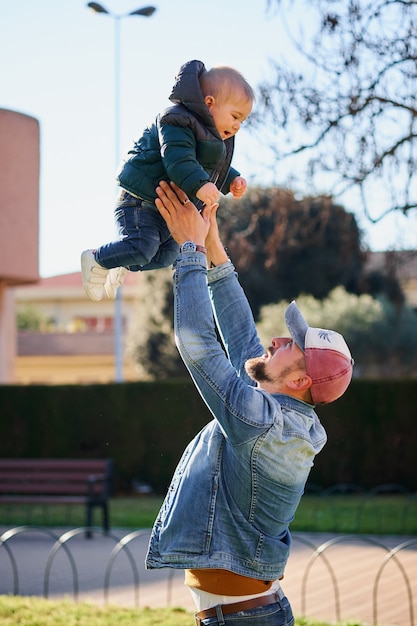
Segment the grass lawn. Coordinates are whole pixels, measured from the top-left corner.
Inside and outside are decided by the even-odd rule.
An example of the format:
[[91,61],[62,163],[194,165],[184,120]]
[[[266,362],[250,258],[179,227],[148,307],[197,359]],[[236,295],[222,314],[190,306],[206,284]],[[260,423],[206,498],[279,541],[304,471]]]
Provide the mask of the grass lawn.
[[[163,609],[134,609],[111,606],[99,607],[85,603],[74,603],[67,601],[54,601],[31,597],[11,596],[0,596],[0,623],[4,626],[133,626],[191,626],[195,624],[193,614],[182,609],[169,608]],[[315,621],[302,619],[296,621],[296,626],[330,626],[329,622]],[[334,626],[362,626],[357,622],[344,622]]]
[[[417,497],[398,495],[387,495],[370,497],[359,495],[342,495],[320,496],[305,494],[302,499],[291,527],[292,531],[395,535],[417,535]],[[19,505],[9,506],[3,505],[0,509],[0,525],[15,526],[29,524],[39,525],[80,527],[85,525],[85,506],[27,506]],[[127,498],[112,498],[110,506],[110,520],[112,528],[140,529],[152,526],[163,499],[162,496],[138,496]],[[92,522],[96,526],[102,525],[98,509]]]
[[306,494],[302,499],[291,527],[292,531],[317,532],[325,532],[388,535],[417,535],[417,497],[400,495],[382,495],[370,497],[365,495],[342,495],[318,496]]
[[[356,495],[315,496],[307,494],[303,498],[292,526],[293,531],[403,535],[417,535],[417,498],[389,495],[370,497]],[[129,626],[192,626],[194,622],[193,614],[179,608],[152,609],[146,608],[127,608],[111,606],[102,607],[83,603],[75,603],[67,600],[55,601],[38,598],[0,595],[0,625],[5,626]],[[81,527],[85,525],[85,507],[79,506],[26,507],[17,505],[12,507],[0,506],[0,525],[15,526],[27,524],[56,527]],[[151,528],[163,500],[162,496],[138,496],[127,498],[112,498],[110,506],[111,528],[131,529]],[[331,626],[328,622],[300,619],[296,619],[296,626]],[[344,622],[334,626],[366,626],[358,622]],[[93,522],[96,527],[102,524],[97,510]]]

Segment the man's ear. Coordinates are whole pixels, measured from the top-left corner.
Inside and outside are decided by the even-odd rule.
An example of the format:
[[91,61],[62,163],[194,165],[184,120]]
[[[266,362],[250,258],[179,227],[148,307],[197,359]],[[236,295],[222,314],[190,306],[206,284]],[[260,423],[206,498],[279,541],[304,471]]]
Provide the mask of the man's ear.
[[310,376],[309,377],[304,371],[302,374],[294,378],[292,377],[286,381],[287,386],[294,391],[304,391],[308,389],[312,386],[312,380]]

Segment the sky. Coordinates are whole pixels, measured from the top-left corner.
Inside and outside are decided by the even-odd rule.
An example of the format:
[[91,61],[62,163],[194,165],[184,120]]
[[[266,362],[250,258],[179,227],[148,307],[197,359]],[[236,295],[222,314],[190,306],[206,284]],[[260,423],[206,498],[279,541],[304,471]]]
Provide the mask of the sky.
[[[93,13],[82,0],[0,0],[0,108],[12,110],[34,117],[39,121],[41,141],[39,270],[43,277],[79,271],[80,252],[111,241],[116,235],[113,214],[116,191],[115,172],[117,163],[159,111],[170,105],[168,97],[178,69],[185,62],[192,59],[201,59],[207,68],[221,64],[230,65],[242,72],[253,87],[271,75],[271,59],[284,59],[292,52],[278,13],[268,8],[266,0],[159,0],[143,3],[132,0],[104,0],[101,4],[114,16],[122,16],[118,21],[120,29],[120,115],[115,115],[115,17]],[[285,169],[277,168],[265,145],[265,138],[252,136],[243,126],[237,137],[233,164],[252,185],[285,184]],[[417,247],[416,227],[410,229],[410,220],[399,215],[371,227],[358,213],[357,219],[365,234],[365,242],[374,250],[402,247]],[[151,17],[129,16],[125,14],[153,3],[157,10]],[[355,212],[358,206],[353,197],[344,202],[346,209]],[[116,156],[116,136],[121,149]]]

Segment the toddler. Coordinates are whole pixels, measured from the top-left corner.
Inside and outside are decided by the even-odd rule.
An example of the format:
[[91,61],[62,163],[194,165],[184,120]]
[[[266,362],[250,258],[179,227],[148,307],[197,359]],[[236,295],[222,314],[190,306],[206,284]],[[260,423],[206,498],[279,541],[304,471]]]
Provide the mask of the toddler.
[[233,197],[239,198],[246,192],[247,182],[231,165],[234,147],[234,136],[251,111],[254,100],[254,92],[242,75],[230,66],[215,67],[207,71],[202,61],[193,60],[184,64],[180,69],[169,97],[173,105],[158,115],[154,123],[146,128],[121,165],[116,179],[120,187],[115,210],[115,216],[120,236],[119,240],[105,244],[94,250],[85,250],[81,256],[82,282],[90,300],[100,301],[105,293],[109,298],[114,299],[127,271],[151,270],[170,266],[177,257],[179,249],[154,203],[157,196],[155,190],[161,180],[173,181],[199,209],[217,202],[220,194],[232,193]]

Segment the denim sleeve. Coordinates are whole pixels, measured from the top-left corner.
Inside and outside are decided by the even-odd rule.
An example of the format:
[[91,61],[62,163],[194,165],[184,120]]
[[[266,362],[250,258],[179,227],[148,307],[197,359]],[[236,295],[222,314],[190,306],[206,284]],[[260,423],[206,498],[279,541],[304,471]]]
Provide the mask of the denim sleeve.
[[[176,343],[180,353],[203,399],[227,436],[233,439],[233,443],[238,444],[260,434],[260,429],[269,428],[276,418],[280,407],[271,397],[248,382],[243,366],[246,358],[264,353],[257,336],[252,314],[231,262],[210,271],[209,288],[204,254],[196,253],[179,255],[175,264],[174,283],[175,307],[174,316]],[[227,353],[217,338],[212,307],[212,301],[219,328]]]
[[244,365],[247,359],[255,356],[259,356],[265,353],[258,336],[252,312],[246,296],[239,282],[234,266],[230,261],[209,271],[208,275],[209,291],[212,303],[213,311],[218,330],[229,359],[238,374],[247,384],[254,385],[254,383],[245,372]]

